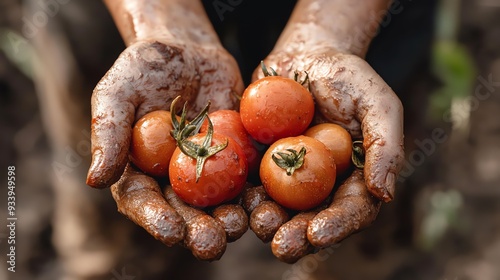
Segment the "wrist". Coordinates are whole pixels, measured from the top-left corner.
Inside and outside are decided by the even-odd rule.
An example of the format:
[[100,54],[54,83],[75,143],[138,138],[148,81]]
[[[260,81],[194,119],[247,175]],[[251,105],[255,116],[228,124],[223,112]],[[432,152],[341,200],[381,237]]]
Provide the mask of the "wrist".
[[355,0],[299,0],[285,29],[281,35],[273,51],[301,52],[309,50],[326,49],[333,49],[343,53],[348,53],[364,57],[371,41],[378,31],[379,25],[389,6],[391,0],[373,0],[367,1]]
[[156,40],[175,42],[179,44],[201,44],[209,46],[221,46],[219,40],[208,18],[200,1],[170,0],[104,0],[110,12],[121,35],[127,46],[139,41]]

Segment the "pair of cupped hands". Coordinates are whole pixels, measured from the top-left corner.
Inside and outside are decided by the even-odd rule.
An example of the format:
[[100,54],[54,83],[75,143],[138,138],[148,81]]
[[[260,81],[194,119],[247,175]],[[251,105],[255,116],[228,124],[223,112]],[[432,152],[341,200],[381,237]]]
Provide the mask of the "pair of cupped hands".
[[[215,209],[194,209],[177,199],[166,182],[160,182],[142,173],[130,164],[128,158],[132,126],[142,115],[157,110],[169,110],[173,98],[182,96],[178,104],[189,103],[191,116],[195,115],[211,100],[211,112],[220,109],[238,109],[238,96],[245,90],[239,69],[233,57],[220,45],[178,43],[173,40],[151,40],[137,41],[127,47],[95,88],[92,97],[92,161],[86,183],[95,188],[110,188],[119,211],[168,246],[180,244],[190,249],[198,259],[215,260],[222,256],[227,242],[236,240],[242,233],[231,235],[231,225],[239,221],[226,221],[232,215],[247,224],[241,226],[243,233],[249,224],[263,241],[270,241],[276,232],[281,235],[274,240],[273,249],[280,260],[293,263],[305,255],[335,244],[372,223],[376,218],[382,201],[389,202],[394,198],[396,180],[403,158],[402,106],[398,98],[380,76],[359,56],[340,52],[333,48],[275,48],[263,62],[282,76],[292,78],[295,71],[308,71],[310,88],[316,104],[315,122],[330,122],[340,124],[356,139],[362,139],[366,155],[364,170],[356,170],[339,186],[328,204],[307,213],[299,213],[301,227],[273,224],[273,212],[286,213],[283,223],[297,215],[275,205],[256,216],[251,214],[262,201],[273,202],[260,191],[249,186],[239,198],[229,203],[235,206],[225,208],[220,229],[208,225],[218,218]],[[256,67],[252,80],[264,77],[260,67]],[[253,221],[252,219],[262,219],[267,214],[272,222]],[[265,236],[259,236],[260,232],[267,232]]]

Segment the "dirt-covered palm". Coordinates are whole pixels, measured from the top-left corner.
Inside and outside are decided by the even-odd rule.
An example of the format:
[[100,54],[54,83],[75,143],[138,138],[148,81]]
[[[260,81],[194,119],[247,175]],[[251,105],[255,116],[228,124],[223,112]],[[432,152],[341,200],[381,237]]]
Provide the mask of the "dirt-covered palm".
[[203,48],[199,46],[180,45],[173,43],[153,40],[138,42],[128,47],[119,57],[115,63],[98,84],[94,90],[92,97],[92,162],[88,175],[87,182],[90,186],[98,188],[108,187],[119,179],[128,161],[128,153],[132,124],[148,112],[161,109],[168,110],[173,99],[177,96],[181,96],[180,104],[187,100],[191,106],[190,111],[193,115],[198,112],[211,100],[213,110],[220,109],[232,109],[237,107],[237,101],[234,93],[241,93],[243,85],[236,62],[223,48]]
[[[308,72],[310,83],[310,90],[316,102],[316,122],[330,122],[339,124],[346,128],[355,139],[362,139],[366,157],[364,171],[356,170],[337,190],[331,205],[325,210],[307,215],[302,215],[294,221],[293,219],[279,229],[274,237],[272,245],[273,251],[277,257],[285,261],[292,262],[312,251],[314,247],[329,247],[373,222],[377,215],[381,201],[387,202],[393,199],[396,181],[404,157],[403,144],[403,109],[400,101],[391,89],[366,61],[355,55],[341,53],[329,47],[323,50],[283,52],[274,52],[264,60],[266,66],[274,68],[279,75],[292,78],[295,71]],[[266,222],[260,214],[251,213],[251,229],[260,227],[259,223]],[[264,76],[259,66],[252,75],[254,80]]]
[[[339,53],[334,50],[330,50],[296,53],[290,54],[283,52],[270,55],[264,62],[267,66],[272,67],[282,76],[293,78],[295,70],[301,73],[307,72],[309,76],[310,90],[315,100],[317,116],[315,121],[322,122],[331,122],[339,124],[346,128],[354,138],[362,138],[364,147],[366,151],[365,180],[368,190],[376,197],[387,202],[392,200],[394,194],[396,178],[403,160],[403,109],[399,98],[367,62],[358,56]],[[264,76],[258,68],[254,74],[254,79]]]
[[[169,246],[180,242],[192,250],[196,257],[203,259],[219,259],[226,247],[226,235],[224,231],[224,222],[216,223],[213,218],[198,210],[184,211],[173,208],[171,204],[176,204],[177,208],[188,209],[180,202],[166,201],[156,180],[137,171],[130,165],[128,155],[133,124],[146,113],[160,109],[169,110],[172,101],[176,96],[181,96],[180,104],[189,101],[191,116],[197,113],[211,100],[211,110],[224,109],[236,109],[238,103],[235,96],[243,91],[243,84],[237,64],[234,60],[222,47],[180,44],[158,40],[148,40],[134,43],[125,50],[95,88],[92,97],[92,162],[88,173],[87,184],[96,188],[105,188],[110,186],[120,212],[145,229],[153,236]],[[205,240],[203,235],[213,236]]]

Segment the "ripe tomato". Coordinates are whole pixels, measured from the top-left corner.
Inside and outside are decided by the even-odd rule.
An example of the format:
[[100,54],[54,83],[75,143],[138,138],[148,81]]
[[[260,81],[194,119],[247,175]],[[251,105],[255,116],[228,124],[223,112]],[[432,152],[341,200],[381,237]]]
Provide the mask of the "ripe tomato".
[[168,111],[160,110],[148,113],[138,120],[134,126],[132,131],[130,153],[129,153],[131,161],[140,169],[147,174],[154,176],[161,177],[167,176],[170,159],[176,147],[176,142],[170,134],[172,128],[171,113]]
[[339,125],[331,123],[322,123],[324,124],[319,124],[308,129],[304,134],[305,135],[316,139],[323,143],[331,152],[336,164],[337,175],[341,175],[348,170],[351,166],[352,144],[352,140],[351,136],[344,128]]
[[[214,129],[214,133],[218,133],[229,137],[236,141],[240,145],[244,152],[248,162],[249,174],[255,173],[258,171],[260,163],[261,155],[256,146],[255,142],[245,129],[242,123],[240,115],[237,111],[231,110],[220,110],[213,112],[208,115],[213,124]],[[207,132],[208,122],[205,121],[199,132]]]
[[[197,180],[197,160],[187,155],[178,146],[172,156],[169,169],[169,174],[170,182],[175,193],[184,201],[194,206],[199,207],[213,206],[232,199],[236,197],[242,190],[246,182],[248,171],[248,164],[244,153],[241,147],[231,138],[220,134],[214,133],[209,145],[213,148],[217,146],[227,144],[225,148],[206,158],[202,170]],[[208,133],[200,133],[188,138],[187,140],[199,146],[203,145]],[[210,148],[203,151],[199,150],[198,153],[201,157],[210,153]]]
[[258,80],[249,85],[244,92],[240,104],[240,112],[242,121],[245,128],[254,139],[263,144],[271,144],[277,140],[286,137],[297,136],[304,132],[312,121],[314,114],[314,102],[312,96],[307,89],[294,80],[278,76],[269,76]]
[[[328,197],[334,186],[336,177],[336,168],[334,160],[331,154],[325,145],[317,140],[306,136],[299,136],[281,139],[272,144],[263,156],[260,169],[260,177],[263,185],[270,197],[283,206],[295,210],[306,210],[317,206]],[[275,160],[284,162],[285,166],[279,167]],[[286,166],[296,168],[285,169]]]

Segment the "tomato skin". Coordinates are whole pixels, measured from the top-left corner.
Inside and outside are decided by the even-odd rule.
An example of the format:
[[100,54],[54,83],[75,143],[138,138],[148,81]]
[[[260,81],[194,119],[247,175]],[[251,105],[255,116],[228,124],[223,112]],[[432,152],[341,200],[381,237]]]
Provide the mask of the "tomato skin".
[[[336,168],[334,160],[330,153],[324,144],[310,137],[304,136],[299,136],[280,139],[272,144],[263,156],[260,169],[260,176],[264,187],[271,198],[284,207],[295,210],[307,210],[317,206],[326,199],[334,187],[336,176]],[[285,170],[276,165],[272,158],[272,154],[279,152],[287,152],[286,149],[292,149],[298,151],[305,146],[306,153],[302,167],[296,169],[292,175],[288,176]]]
[[176,140],[169,134],[173,128],[171,120],[171,114],[169,111],[159,110],[148,113],[137,121],[132,130],[130,151],[129,155],[132,162],[145,173],[152,176],[160,177],[164,177],[168,175],[168,169],[171,157],[176,147]]
[[[213,112],[208,115],[213,124],[214,132],[230,137],[238,143],[243,150],[247,159],[249,171],[250,174],[255,173],[258,171],[262,155],[257,149],[255,141],[245,129],[242,123],[240,113],[233,110],[219,110]],[[199,131],[201,132],[207,132],[208,122],[206,120]]]
[[[242,191],[247,179],[248,171],[248,164],[244,153],[241,147],[231,138],[214,132],[212,140],[212,145],[217,145],[222,144],[228,141],[228,145],[225,149],[206,159],[200,179],[196,183],[196,160],[186,155],[177,147],[170,162],[169,173],[170,182],[175,193],[183,200],[187,203],[197,207],[204,207],[217,205],[223,202],[233,199]],[[199,133],[187,139],[197,144],[202,144],[206,136],[206,133]]]
[[242,121],[245,128],[254,139],[263,144],[271,144],[279,139],[293,136],[297,136],[303,133],[312,121],[314,114],[314,101],[312,96],[307,89],[297,82],[291,79],[277,76],[269,76],[258,80],[249,85],[244,92],[240,104],[240,112]]
[[352,152],[352,140],[351,136],[344,128],[339,125],[331,123],[323,123],[314,126],[308,129],[304,134],[305,135],[316,139],[323,143],[330,151],[332,155],[335,160],[337,171],[337,175],[341,175],[348,171],[351,166],[352,162],[351,158]]

